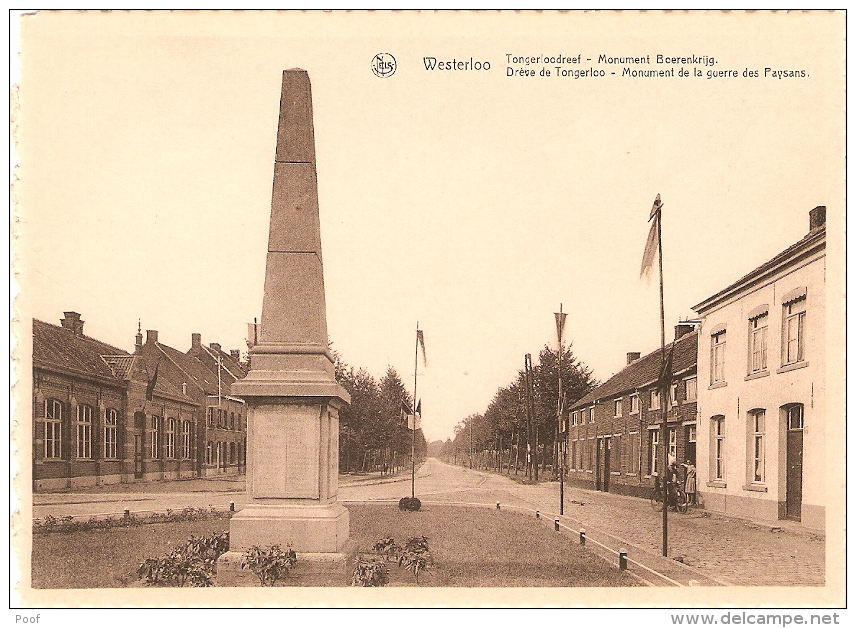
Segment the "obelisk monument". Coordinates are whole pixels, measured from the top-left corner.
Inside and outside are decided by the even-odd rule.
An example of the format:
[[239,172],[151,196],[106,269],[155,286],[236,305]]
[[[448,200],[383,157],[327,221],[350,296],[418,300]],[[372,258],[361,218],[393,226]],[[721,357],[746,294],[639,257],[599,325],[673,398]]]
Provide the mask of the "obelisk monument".
[[335,380],[333,360],[328,345],[320,232],[311,88],[307,72],[297,68],[283,71],[262,314],[258,344],[250,350],[251,369],[246,378],[233,383],[232,393],[246,400],[248,407],[247,462],[247,505],[230,520],[230,555],[253,546],[290,546],[298,553],[298,564],[345,562],[349,535],[349,513],[338,501],[339,410],[351,397]]

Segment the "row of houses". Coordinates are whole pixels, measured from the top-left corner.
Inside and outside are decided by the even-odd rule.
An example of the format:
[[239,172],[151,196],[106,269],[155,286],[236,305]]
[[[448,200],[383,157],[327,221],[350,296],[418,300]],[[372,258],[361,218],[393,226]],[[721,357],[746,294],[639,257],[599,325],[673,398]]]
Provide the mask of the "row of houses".
[[[643,496],[649,495],[663,460],[663,447],[679,462],[691,462],[697,469],[699,502],[707,509],[728,514],[773,520],[792,519],[817,530],[825,527],[824,459],[825,443],[825,207],[818,206],[809,213],[809,231],[805,237],[732,284],[693,307],[699,318],[675,326],[675,340],[666,347],[672,354],[672,386],[666,399],[660,399],[657,382],[663,358],[659,349],[647,355],[628,353],[626,366],[573,405],[569,411],[566,456],[570,482],[596,490]],[[662,404],[666,404],[667,440],[662,442]]]
[[246,459],[246,411],[244,401],[230,396],[231,383],[247,375],[238,350],[226,354],[217,343],[202,345],[200,334],[191,334],[191,346],[185,353],[159,342],[157,330],[147,330],[145,342],[138,327],[133,354],[85,335],[80,313],[67,311],[59,326],[33,319],[33,491],[45,491],[95,485],[210,476],[243,473]]

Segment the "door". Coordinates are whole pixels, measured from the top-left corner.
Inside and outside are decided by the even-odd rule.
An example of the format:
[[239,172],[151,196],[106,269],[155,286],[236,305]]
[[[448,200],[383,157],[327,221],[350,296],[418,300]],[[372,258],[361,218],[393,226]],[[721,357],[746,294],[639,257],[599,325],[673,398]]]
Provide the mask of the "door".
[[139,434],[134,434],[134,475],[135,479],[143,479],[142,456],[142,436]]
[[604,493],[609,491],[610,471],[610,456],[612,440],[611,438],[606,438],[603,440],[604,454],[604,465],[603,488]]
[[801,521],[802,483],[803,449],[803,429],[789,429],[787,433],[787,466],[786,489],[786,515],[788,519]]
[[595,490],[601,490],[602,480],[601,466],[602,454],[603,440],[599,438],[596,441],[596,458],[595,465],[596,483]]

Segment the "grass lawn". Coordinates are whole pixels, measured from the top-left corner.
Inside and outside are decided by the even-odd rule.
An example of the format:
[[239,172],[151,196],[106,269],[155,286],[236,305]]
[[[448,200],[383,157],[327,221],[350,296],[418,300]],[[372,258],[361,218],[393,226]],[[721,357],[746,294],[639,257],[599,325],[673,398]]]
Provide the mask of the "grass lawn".
[[[435,561],[434,567],[420,578],[420,586],[466,587],[599,586],[635,586],[634,579],[578,545],[572,534],[554,532],[550,523],[517,513],[490,509],[427,505],[419,512],[400,512],[395,505],[350,505],[351,536],[362,552],[367,552],[376,541],[390,535],[402,546],[409,536],[426,536]],[[228,529],[228,520],[220,519],[149,524],[136,527],[34,535],[32,561],[32,587],[37,588],[89,588],[122,587],[136,584],[136,568],[145,558],[158,556],[193,535],[200,536]],[[390,586],[415,586],[413,575],[390,563]]]

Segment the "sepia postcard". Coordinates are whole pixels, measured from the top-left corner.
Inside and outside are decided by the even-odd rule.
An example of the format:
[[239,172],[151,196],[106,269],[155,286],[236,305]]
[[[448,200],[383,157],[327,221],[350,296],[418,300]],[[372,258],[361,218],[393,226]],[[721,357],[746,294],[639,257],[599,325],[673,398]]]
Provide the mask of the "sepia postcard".
[[837,623],[846,604],[845,15],[843,11],[44,11],[12,17],[19,48],[13,52],[11,211],[11,604],[24,624],[58,608],[530,607],[588,609],[663,609],[661,620],[676,623]]

